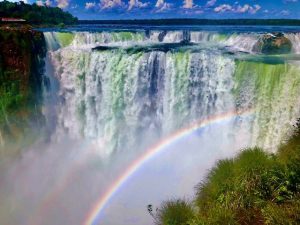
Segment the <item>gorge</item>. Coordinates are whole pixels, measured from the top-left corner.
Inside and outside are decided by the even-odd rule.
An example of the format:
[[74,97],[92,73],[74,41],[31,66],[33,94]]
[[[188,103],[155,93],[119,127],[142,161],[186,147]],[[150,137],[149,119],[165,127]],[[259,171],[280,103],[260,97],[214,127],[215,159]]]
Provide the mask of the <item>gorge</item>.
[[[234,156],[241,148],[258,146],[274,153],[291,131],[292,124],[300,117],[300,43],[300,34],[289,30],[281,31],[291,43],[291,52],[284,54],[262,54],[255,46],[268,30],[248,32],[248,28],[234,30],[185,28],[181,29],[166,28],[136,29],[102,29],[81,26],[61,31],[50,29],[34,31],[44,39],[38,42],[28,37],[22,44],[31,43],[29,52],[33,51],[36,44],[45,46],[37,58],[24,55],[20,63],[35,69],[34,77],[39,79],[37,83],[33,83],[33,91],[28,91],[35,96],[30,105],[30,112],[37,113],[42,122],[30,123],[31,127],[15,134],[27,138],[28,134],[38,133],[30,144],[16,143],[19,155],[2,163],[0,198],[5,204],[0,206],[0,224],[147,224],[151,222],[145,208],[149,202],[156,204],[171,196],[189,196],[190,191],[218,159]],[[3,157],[8,153],[12,138],[2,135],[13,129],[4,121],[0,129],[0,147]],[[24,117],[29,120],[31,113],[24,115],[24,108],[15,113],[8,111],[13,118]],[[16,77],[22,77],[30,69],[25,68]],[[7,51],[1,51],[2,58],[9,59]],[[4,94],[0,98],[3,108]],[[0,60],[5,65],[11,62]],[[7,34],[0,33],[2,39]],[[8,72],[10,67],[2,67]],[[99,197],[102,205],[97,205]],[[22,123],[21,128],[28,126]]]

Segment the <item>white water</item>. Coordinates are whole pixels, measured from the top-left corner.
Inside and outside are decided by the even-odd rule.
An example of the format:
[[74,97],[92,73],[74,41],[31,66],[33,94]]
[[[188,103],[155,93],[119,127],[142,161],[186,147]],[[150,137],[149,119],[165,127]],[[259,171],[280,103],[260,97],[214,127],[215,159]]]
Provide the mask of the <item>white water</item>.
[[[145,32],[141,31],[131,32],[127,31],[119,32],[97,32],[93,33],[87,32],[77,32],[71,45],[72,46],[77,49],[86,47],[89,48],[95,47],[99,45],[120,46],[129,46],[139,44],[170,43],[179,43],[186,40],[195,43],[216,44],[220,46],[224,46],[236,51],[250,52],[251,53],[255,44],[263,34],[261,33],[243,33],[241,34],[237,33],[227,34],[205,31],[157,31],[153,31]],[[59,42],[60,42],[56,32],[45,32],[44,34],[47,40],[48,49],[57,50],[60,46]],[[284,34],[292,43],[292,47],[293,53],[300,53],[300,33],[286,33]]]
[[288,33],[284,35],[292,42],[293,51],[294,53],[298,53],[299,55],[300,51],[300,33]]
[[[81,49],[86,48],[90,49],[99,45],[116,46],[126,46],[151,44],[160,43],[179,43],[183,41],[189,41],[192,43],[203,43],[208,44],[208,43],[231,48],[238,51],[252,52],[253,47],[261,35],[252,33],[246,34],[221,34],[213,32],[201,31],[157,31],[141,32],[143,31],[131,32],[124,31],[122,32],[99,32],[95,33],[85,32],[76,32],[76,33],[70,47],[77,49]],[[44,32],[45,36],[47,40],[48,48],[56,51],[60,42],[59,38],[55,32]]]
[[[52,52],[52,60],[55,70],[55,74],[60,84],[59,94],[61,98],[58,115],[58,124],[53,138],[58,139],[67,133],[69,137],[76,139],[95,139],[105,143],[107,147],[103,155],[108,155],[115,151],[131,149],[138,145],[143,149],[144,145],[167,135],[197,120],[205,119],[210,116],[230,111],[238,110],[237,105],[244,106],[242,110],[246,108],[255,108],[257,114],[248,125],[249,146],[259,145],[270,150],[274,151],[283,138],[289,124],[280,122],[283,117],[285,121],[292,121],[296,119],[298,111],[297,105],[299,101],[299,93],[297,89],[292,91],[288,90],[290,83],[298,86],[299,79],[296,65],[285,66],[285,70],[277,69],[281,66],[263,66],[258,63],[249,66],[248,71],[240,71],[234,57],[227,56],[217,49],[190,50],[163,52],[159,51],[127,53],[121,49],[108,51],[94,51],[90,48],[85,47],[102,41],[110,43],[123,41],[124,43],[144,41],[146,37],[139,33],[107,33],[75,33],[72,43],[68,46]],[[251,49],[257,40],[258,35],[237,34],[222,36],[216,33],[202,32],[160,32],[152,31],[148,40],[154,42],[179,42],[185,39],[189,39],[193,42],[216,42],[220,45],[226,45],[237,50]],[[259,100],[272,101],[269,95],[277,99],[261,119],[261,112],[267,103]],[[273,129],[265,130],[261,121],[268,121],[272,118]],[[292,110],[282,115],[285,104],[279,99],[285,99],[289,104]],[[268,90],[268,80],[275,83],[275,89]],[[243,89],[238,96],[233,94],[236,87]],[[255,92],[261,89],[267,89],[259,96],[255,96]],[[239,76],[249,73],[243,80],[236,80]],[[280,82],[273,81],[275,75],[280,77]],[[271,142],[266,140],[270,138],[274,140],[274,135],[279,138]],[[54,38],[47,38],[47,42],[52,42]],[[266,131],[262,138],[261,129]],[[283,78],[288,75],[288,79]],[[49,43],[50,46],[56,45]]]
[[123,150],[130,149],[139,144],[146,143],[152,139],[160,138],[197,120],[204,119],[214,114],[220,114],[232,110],[234,106],[234,101],[231,92],[233,85],[232,77],[234,70],[234,61],[224,57],[218,52],[203,51],[196,53],[187,52],[181,53],[165,53],[161,52],[139,53],[128,55],[121,51],[103,52],[80,51],[72,49],[66,49],[54,53],[53,57],[56,70],[56,74],[60,81],[60,95],[63,100],[58,115],[58,123],[57,132],[54,136],[58,138],[67,132],[69,136],[76,139],[81,138],[95,138],[106,141],[108,147],[105,154],[109,154],[122,148]]
[[[258,145],[269,151],[274,151],[289,132],[293,121],[300,116],[300,70],[298,61],[289,61],[277,64],[270,64],[248,60],[243,61],[234,55],[223,54],[224,46],[239,51],[250,52],[258,34],[234,34],[225,36],[217,33],[203,32],[169,32],[153,31],[148,34],[140,32],[132,33],[109,32],[97,33],[78,32],[73,34],[68,47],[57,33],[45,33],[49,54],[47,60],[47,74],[51,88],[50,92],[45,92],[45,112],[49,129],[49,143],[35,146],[5,168],[0,170],[5,172],[0,173],[0,223],[16,225],[76,225],[82,224],[96,202],[127,167],[152,144],[195,121],[201,120],[213,115],[234,111],[240,112],[246,109],[252,109],[253,113],[249,116],[237,116],[219,123],[210,125],[174,142],[156,157],[146,163],[119,189],[100,214],[98,224],[110,225],[139,224],[152,224],[152,218],[147,214],[146,205],[151,204],[158,206],[161,201],[175,197],[191,197],[194,187],[204,176],[217,160],[235,155],[242,148]],[[122,48],[103,51],[93,51],[92,48],[102,43],[108,46],[148,46],[154,43],[173,43],[188,39],[206,48],[174,48],[168,51],[163,51],[144,48],[131,53]]]

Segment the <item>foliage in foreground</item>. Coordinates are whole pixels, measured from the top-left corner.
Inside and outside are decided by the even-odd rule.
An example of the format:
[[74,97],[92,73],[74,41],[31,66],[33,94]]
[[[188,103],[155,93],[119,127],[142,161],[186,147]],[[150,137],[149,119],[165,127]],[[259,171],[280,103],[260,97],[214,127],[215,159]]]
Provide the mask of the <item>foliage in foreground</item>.
[[156,215],[152,214],[155,220],[155,224],[157,225],[174,224],[185,224],[194,217],[194,210],[192,204],[187,201],[178,199],[176,200],[163,202],[160,208],[161,209],[157,209]]
[[157,224],[164,225],[187,225],[218,224],[240,224],[244,225],[249,224],[262,224],[287,225],[300,224],[300,119],[298,121],[295,132],[279,149],[277,154],[269,154],[258,148],[244,150],[236,157],[232,159],[221,160],[217,164],[209,173],[205,181],[199,184],[196,188],[196,196],[193,206],[183,200],[173,200],[163,203],[162,205],[153,216]]

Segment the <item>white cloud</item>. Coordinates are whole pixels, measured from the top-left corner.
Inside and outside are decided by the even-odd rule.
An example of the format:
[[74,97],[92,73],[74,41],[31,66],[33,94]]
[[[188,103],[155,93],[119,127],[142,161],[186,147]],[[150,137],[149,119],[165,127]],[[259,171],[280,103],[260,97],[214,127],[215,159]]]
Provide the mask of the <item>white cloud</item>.
[[223,4],[219,6],[214,9],[214,11],[218,13],[221,12],[232,11],[232,6],[227,4]]
[[156,12],[161,12],[169,10],[171,7],[172,9],[173,4],[165,2],[164,0],[157,0],[155,7],[157,8]]
[[248,10],[250,14],[257,14],[255,13],[261,9],[261,6],[257,4],[256,5],[252,6],[254,7],[250,6],[249,10]]
[[58,7],[63,9],[68,7],[69,5],[69,0],[56,0],[57,4],[57,8]]
[[209,0],[208,2],[207,0],[206,7],[211,7],[215,5],[217,1],[218,0]]
[[164,4],[165,4],[164,0],[158,0],[156,3],[155,7],[159,8]]
[[91,9],[95,7],[96,5],[96,3],[94,2],[86,2],[85,5],[85,9]]
[[45,3],[46,6],[51,6],[52,5],[52,1],[50,0],[46,0]]
[[279,13],[281,14],[279,15],[286,16],[290,15],[290,11],[288,10],[283,10]]
[[50,0],[42,1],[44,0],[37,0],[36,3],[38,6],[51,6],[52,5],[52,1]]
[[237,7],[236,12],[240,13],[244,13],[248,11],[250,7],[248,4],[243,5],[245,6],[240,6],[240,5]]
[[144,3],[138,0],[129,0],[128,6],[128,10],[130,10],[134,8],[144,8],[148,6],[149,4],[149,2]]
[[37,2],[36,0],[36,4],[39,6],[44,6],[44,4],[42,0],[38,0]]
[[99,4],[101,9],[109,9],[117,7],[123,7],[126,5],[120,0],[100,0],[100,4]]
[[244,6],[238,5],[232,6],[227,4],[223,4],[215,8],[214,11],[218,13],[226,12],[230,11],[236,13],[245,13],[256,14],[261,8],[261,6],[257,4],[252,6],[248,4],[242,5]]
[[188,9],[192,9],[194,5],[193,2],[193,0],[184,0],[183,8]]

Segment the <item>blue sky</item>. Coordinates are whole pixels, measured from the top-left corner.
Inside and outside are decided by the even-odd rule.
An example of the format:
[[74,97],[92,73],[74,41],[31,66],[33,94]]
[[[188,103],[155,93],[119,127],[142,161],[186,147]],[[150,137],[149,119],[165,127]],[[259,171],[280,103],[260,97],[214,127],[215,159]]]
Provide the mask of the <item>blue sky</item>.
[[[37,4],[45,4],[53,6],[57,6],[72,13],[81,19],[122,19],[145,18],[219,18],[300,18],[300,0],[216,0],[37,0]],[[30,4],[36,0],[29,0]]]

